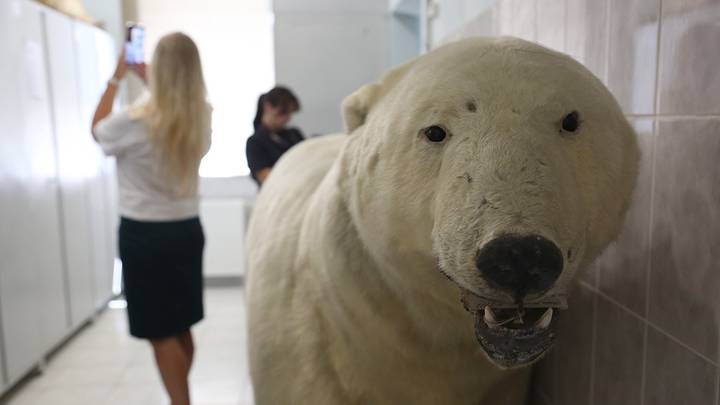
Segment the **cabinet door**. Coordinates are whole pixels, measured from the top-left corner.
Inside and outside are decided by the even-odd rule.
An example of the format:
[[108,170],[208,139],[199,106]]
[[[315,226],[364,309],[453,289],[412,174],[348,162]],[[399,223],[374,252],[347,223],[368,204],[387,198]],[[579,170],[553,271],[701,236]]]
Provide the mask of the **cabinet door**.
[[[92,262],[94,282],[93,286],[95,307],[103,306],[112,295],[112,275],[115,253],[112,234],[115,232],[114,223],[110,217],[113,213],[108,198],[108,180],[105,175],[107,159],[103,156],[98,145],[92,145],[92,152],[88,156],[88,161],[92,167],[87,189],[90,208],[88,213],[92,239]],[[90,123],[96,104],[105,88],[106,82],[113,73],[116,57],[112,40],[106,33],[98,29],[75,22],[76,50],[79,63],[77,76],[83,79],[79,82],[81,119]]]
[[81,121],[78,68],[74,40],[74,24],[72,20],[58,13],[47,11],[46,16],[46,34],[52,93],[52,103],[55,119],[55,138],[57,146],[58,168],[61,196],[62,230],[65,249],[65,266],[68,283],[71,325],[75,327],[83,323],[94,311],[93,244],[90,219],[91,211],[89,188],[95,174],[93,164],[94,150],[90,132],[91,121]]
[[[18,132],[20,127],[18,118],[19,108],[15,102],[16,84],[9,80],[0,80],[0,110],[0,242],[0,296],[0,394],[7,387],[6,362],[4,353],[7,349],[5,338],[7,325],[2,320],[3,304],[8,306],[8,299],[2,296],[4,279],[3,275],[16,259],[7,255],[10,249],[12,233],[5,225],[10,214],[6,209],[10,206],[13,192],[15,188],[14,171],[13,167],[17,165],[15,154],[17,140],[10,135]],[[0,55],[11,55],[19,49],[16,44],[19,40],[19,36],[14,30],[18,27],[19,1],[0,1]],[[14,69],[11,63],[0,63],[0,77],[14,77]]]
[[[96,305],[100,306],[105,305],[112,296],[114,262],[116,255],[116,228],[117,218],[116,203],[110,199],[116,197],[110,192],[115,183],[114,159],[105,159],[99,147],[95,147],[97,159],[97,169],[95,197],[97,203],[93,208],[96,225],[96,239],[98,243],[95,271],[96,291],[95,289]],[[106,82],[114,72],[117,57],[115,47],[112,37],[105,31],[98,29],[93,29],[94,33],[97,67],[97,93],[103,92]]]
[[[111,227],[108,206],[106,184],[107,180],[104,176],[102,161],[98,161],[96,166],[95,174],[89,185],[89,196],[92,208],[90,212],[92,228],[93,244],[93,271],[94,283],[93,287],[94,303],[94,309],[105,305],[112,295],[112,276],[114,260],[114,251],[110,250],[110,239]],[[97,160],[103,159],[101,155]]]
[[63,293],[62,264],[58,210],[58,190],[54,142],[52,134],[52,119],[49,101],[42,14],[34,3],[11,1],[6,35],[2,36],[2,55],[13,55],[15,60],[3,74],[0,96],[3,106],[0,121],[0,223],[0,261],[0,296],[8,380],[15,380],[29,370],[44,354],[58,334],[64,329],[67,321]]

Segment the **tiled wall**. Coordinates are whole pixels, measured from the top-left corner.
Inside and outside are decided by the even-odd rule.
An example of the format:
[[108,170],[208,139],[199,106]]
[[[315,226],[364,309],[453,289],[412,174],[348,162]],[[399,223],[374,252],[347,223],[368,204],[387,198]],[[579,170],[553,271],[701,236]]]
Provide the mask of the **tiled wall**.
[[720,0],[500,0],[447,39],[480,34],[519,36],[568,53],[589,67],[614,93],[637,132],[643,154],[638,188],[622,235],[591,268],[579,276],[579,286],[572,292],[557,347],[538,367],[534,384],[534,403],[550,405],[682,405],[718,405],[720,286]]

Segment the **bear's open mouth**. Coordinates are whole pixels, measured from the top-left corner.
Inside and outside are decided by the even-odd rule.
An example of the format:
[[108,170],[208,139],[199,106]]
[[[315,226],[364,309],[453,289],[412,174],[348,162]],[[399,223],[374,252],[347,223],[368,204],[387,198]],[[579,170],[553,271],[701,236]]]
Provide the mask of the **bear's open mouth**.
[[524,308],[516,306],[499,308],[486,305],[482,307],[473,307],[468,305],[468,300],[463,299],[466,309],[475,315],[475,334],[481,346],[490,359],[499,366],[505,368],[519,367],[530,364],[539,359],[545,352],[551,348],[556,335],[557,309],[552,307],[544,307]]
[[556,316],[554,308],[510,309],[504,309],[494,310],[488,306],[482,311],[475,314],[475,330],[476,336],[482,347],[493,362],[504,368],[516,367],[529,364],[537,360],[552,346],[556,334],[555,329]]

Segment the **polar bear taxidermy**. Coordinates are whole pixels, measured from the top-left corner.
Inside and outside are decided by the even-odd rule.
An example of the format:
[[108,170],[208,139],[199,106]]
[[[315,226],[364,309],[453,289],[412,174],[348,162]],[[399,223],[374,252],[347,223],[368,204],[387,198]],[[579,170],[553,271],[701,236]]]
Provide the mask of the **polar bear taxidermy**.
[[379,82],[362,87],[342,103],[348,133],[309,140],[290,150],[273,169],[258,198],[248,231],[249,272],[247,281],[249,362],[257,405],[440,404],[521,405],[526,398],[530,365],[552,347],[559,311],[566,307],[567,290],[576,270],[588,265],[618,234],[636,181],[639,152],[634,133],[613,97],[599,80],[572,58],[517,38],[490,39],[473,38],[446,45],[387,73]]

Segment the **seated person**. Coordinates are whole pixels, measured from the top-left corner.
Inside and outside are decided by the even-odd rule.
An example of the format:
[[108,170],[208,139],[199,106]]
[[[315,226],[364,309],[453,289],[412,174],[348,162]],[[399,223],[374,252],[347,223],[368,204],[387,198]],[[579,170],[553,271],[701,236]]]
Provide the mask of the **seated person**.
[[293,114],[300,110],[300,102],[288,88],[278,86],[259,97],[256,116],[253,123],[255,132],[247,141],[246,148],[247,161],[253,178],[260,187],[265,180],[282,154],[305,138],[299,129],[286,127]]

